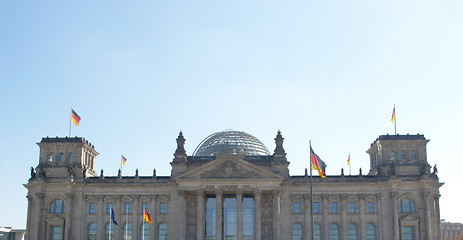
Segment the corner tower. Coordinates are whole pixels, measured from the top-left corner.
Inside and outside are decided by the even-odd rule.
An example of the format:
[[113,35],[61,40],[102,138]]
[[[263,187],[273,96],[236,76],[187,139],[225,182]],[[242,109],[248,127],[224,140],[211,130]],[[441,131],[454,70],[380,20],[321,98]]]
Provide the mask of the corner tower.
[[425,139],[424,135],[410,135],[381,135],[372,143],[370,149],[366,151],[370,156],[370,170],[369,175],[390,176],[421,176],[430,174],[430,166],[427,161],[426,145],[430,140]]
[[95,157],[99,154],[95,149],[93,145],[83,138],[76,137],[74,138],[58,138],[60,137],[53,138],[45,137],[38,144],[40,148],[40,152],[39,163],[35,170],[31,167],[31,179],[36,179],[59,180],[64,178],[67,179],[79,179],[97,176],[95,172]]

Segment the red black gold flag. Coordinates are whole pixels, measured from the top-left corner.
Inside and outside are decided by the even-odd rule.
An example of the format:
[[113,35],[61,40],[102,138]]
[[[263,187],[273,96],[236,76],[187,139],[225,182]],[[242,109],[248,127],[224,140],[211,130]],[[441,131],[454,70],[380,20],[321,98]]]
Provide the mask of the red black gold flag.
[[79,123],[81,119],[79,115],[73,110],[71,109],[72,110],[71,115],[71,119],[73,123],[77,126],[79,126]]
[[151,224],[152,222],[152,220],[150,216],[146,210],[145,208],[144,213],[144,218],[146,222],[146,223]]
[[391,122],[394,123],[395,119],[395,104],[393,110],[393,111],[391,119]]
[[326,176],[325,170],[327,165],[322,161],[318,155],[314,153],[313,149],[310,146],[310,158],[312,165],[312,170],[317,170],[319,174],[320,177],[323,178]]
[[125,165],[126,165],[126,163],[127,159],[122,155],[122,164]]

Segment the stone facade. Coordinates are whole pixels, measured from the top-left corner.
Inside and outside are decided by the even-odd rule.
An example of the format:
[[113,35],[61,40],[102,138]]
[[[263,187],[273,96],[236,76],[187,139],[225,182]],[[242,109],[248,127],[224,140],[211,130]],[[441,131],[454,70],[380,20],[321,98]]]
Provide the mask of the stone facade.
[[[367,152],[370,156],[370,169],[367,174],[326,176],[325,178],[313,176],[313,195],[310,194],[310,178],[307,173],[303,176],[290,176],[281,133],[277,132],[275,154],[254,156],[243,154],[216,154],[212,156],[188,156],[184,148],[185,140],[181,132],[177,139],[177,148],[174,154],[171,176],[157,176],[154,170],[153,176],[123,176],[112,177],[104,176],[103,169],[98,176],[94,168],[97,153],[91,144],[83,138],[43,138],[39,144],[40,158],[38,166],[31,169],[31,177],[25,186],[28,190],[27,240],[54,239],[105,239],[111,221],[108,207],[112,206],[119,225],[111,228],[112,239],[125,239],[125,222],[130,223],[131,227],[129,239],[159,239],[167,230],[167,239],[224,240],[231,239],[242,240],[253,239],[258,240],[311,239],[312,225],[319,239],[329,239],[330,234],[338,233],[338,239],[371,239],[388,240],[415,239],[436,240],[440,239],[439,183],[436,168],[432,170],[427,161],[426,148],[427,140],[421,135],[383,135],[374,141]],[[226,210],[223,204],[230,197],[236,202],[233,212],[235,219],[233,236],[226,236],[224,218],[217,217],[212,221],[206,208],[211,206],[209,200],[215,200],[213,216],[223,216]],[[144,224],[143,215],[144,208],[151,214],[152,224]],[[250,210],[243,207],[245,198],[251,198],[253,203]],[[244,215],[252,217],[252,232],[246,224]],[[206,232],[212,228],[214,236]]]

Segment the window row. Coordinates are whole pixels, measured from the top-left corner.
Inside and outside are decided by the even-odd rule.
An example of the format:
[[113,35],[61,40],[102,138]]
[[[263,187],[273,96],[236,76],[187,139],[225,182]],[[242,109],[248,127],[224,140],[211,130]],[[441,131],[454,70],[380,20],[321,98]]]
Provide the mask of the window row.
[[[159,210],[159,214],[167,214],[167,202],[159,202],[158,208]],[[132,206],[130,202],[124,202],[124,207],[123,212],[124,214],[128,214],[132,213]],[[88,213],[91,214],[96,214],[96,203],[91,201],[88,205]],[[140,211],[139,213],[143,213],[145,209],[146,210],[150,213],[149,208],[148,202],[142,202],[141,206]],[[112,208],[113,210],[114,203],[112,202],[107,202],[106,205],[106,214],[110,214]]]
[[[48,157],[48,161],[51,162],[57,162],[57,161],[61,162],[65,162],[65,157],[64,153],[59,153],[59,156],[57,160],[55,154],[56,153],[51,153]],[[74,160],[74,155],[73,153],[69,153],[68,156],[68,162],[73,162]]]
[[[104,236],[104,240],[115,239],[119,239],[114,236],[116,227],[113,223],[109,223],[105,225]],[[156,240],[167,240],[168,227],[166,223],[160,223],[157,228],[158,232]],[[96,223],[91,223],[88,225],[87,236],[87,240],[97,240],[97,235],[98,229]],[[127,240],[132,240],[133,232],[132,223],[127,223],[122,226],[123,230],[123,234],[122,239]],[[151,224],[141,224],[140,229],[139,235],[141,240],[144,239],[150,239],[150,232]]]
[[[403,160],[409,159],[413,160],[417,160],[415,151],[410,151],[410,154],[408,159],[406,153],[404,150],[401,150],[400,153],[400,159]],[[390,160],[396,160],[396,155],[395,151],[391,151],[390,154]]]
[[[354,214],[358,213],[358,209],[357,202],[349,202],[348,205],[348,213]],[[370,214],[374,214],[375,212],[375,202],[368,201],[366,207],[367,213]],[[338,202],[334,201],[333,201],[331,202],[330,203],[330,213],[332,214],[336,214],[339,212],[338,207]],[[302,213],[302,211],[301,202],[294,202],[293,207],[293,213],[298,214]],[[318,214],[321,213],[320,207],[320,203],[318,202],[313,202],[312,205],[313,209],[312,209],[314,214]]]
[[[332,223],[329,227],[328,240],[340,240],[340,234],[339,227],[336,223]],[[348,226],[348,236],[347,240],[358,240],[359,234],[357,224],[351,222]],[[376,240],[376,226],[372,223],[368,223],[365,228],[366,236],[366,240]],[[303,240],[303,233],[302,224],[296,222],[293,226],[293,240]],[[313,240],[321,240],[322,233],[322,229],[318,223],[314,223],[313,228]]]

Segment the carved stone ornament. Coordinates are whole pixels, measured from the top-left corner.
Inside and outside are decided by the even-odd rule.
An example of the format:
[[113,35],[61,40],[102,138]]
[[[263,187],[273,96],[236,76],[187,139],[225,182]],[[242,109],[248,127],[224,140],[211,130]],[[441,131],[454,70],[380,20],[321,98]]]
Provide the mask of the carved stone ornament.
[[256,172],[239,165],[234,162],[229,160],[210,170],[202,173],[200,175],[201,178],[212,178],[216,179],[233,178],[262,178],[266,177]]

